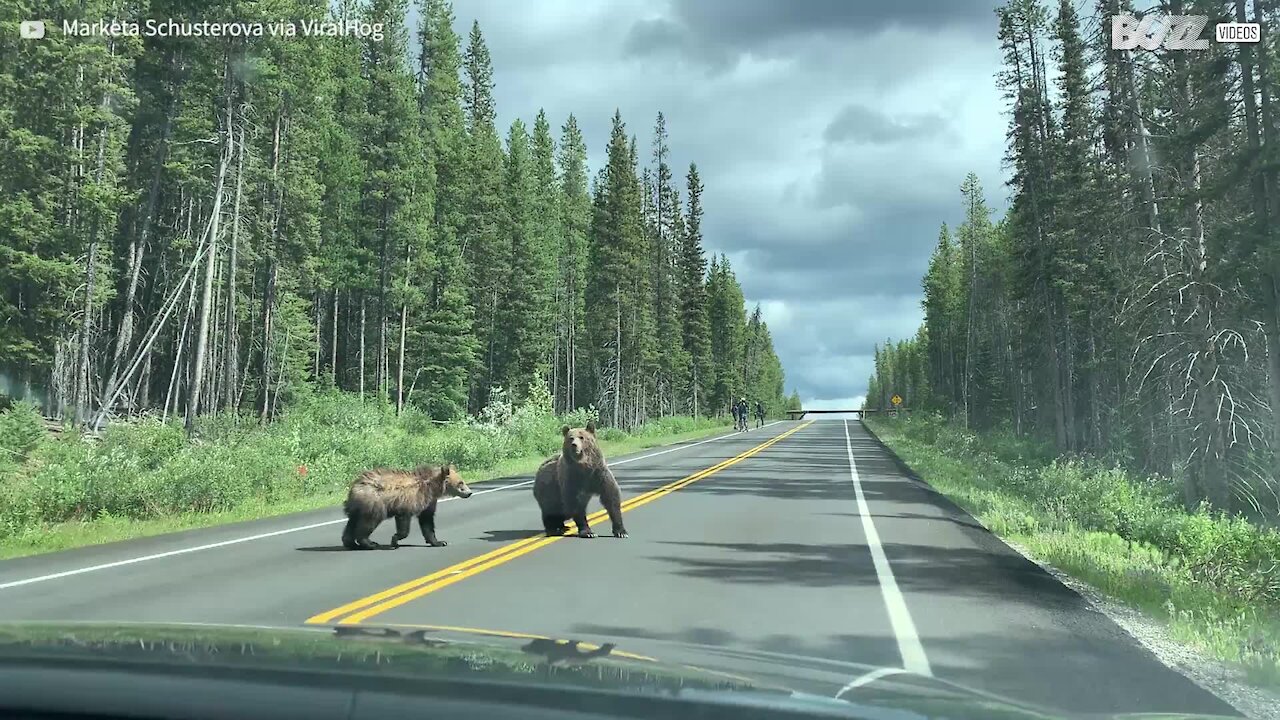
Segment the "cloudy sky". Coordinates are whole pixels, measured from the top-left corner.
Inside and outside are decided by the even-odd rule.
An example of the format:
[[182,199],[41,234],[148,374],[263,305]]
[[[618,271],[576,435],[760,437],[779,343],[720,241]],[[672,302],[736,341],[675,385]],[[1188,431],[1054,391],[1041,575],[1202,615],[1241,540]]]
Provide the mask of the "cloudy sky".
[[646,149],[658,110],[666,114],[673,161],[679,175],[695,160],[705,183],[705,241],[708,253],[728,255],[750,305],[761,304],[786,373],[788,390],[797,389],[808,408],[848,406],[864,396],[875,342],[913,335],[922,320],[920,282],[941,223],[957,224],[961,214],[959,185],[969,170],[979,174],[991,206],[1002,212],[1007,203],[1002,162],[1006,118],[994,77],[999,63],[993,0],[600,0],[454,0],[458,31],[465,36],[477,19],[493,56],[500,129],[519,116],[529,124],[542,107],[556,128],[573,112],[585,131],[593,173],[601,161],[615,107]]

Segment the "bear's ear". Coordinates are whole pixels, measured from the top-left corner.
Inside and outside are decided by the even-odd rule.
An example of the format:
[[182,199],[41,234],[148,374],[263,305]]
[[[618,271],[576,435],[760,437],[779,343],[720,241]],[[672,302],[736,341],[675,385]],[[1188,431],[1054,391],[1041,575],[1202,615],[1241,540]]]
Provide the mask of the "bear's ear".
[[586,431],[594,435],[596,429],[593,421],[589,421],[585,428]]
[[569,425],[564,425],[561,429],[562,436],[567,436],[570,430],[571,429]]

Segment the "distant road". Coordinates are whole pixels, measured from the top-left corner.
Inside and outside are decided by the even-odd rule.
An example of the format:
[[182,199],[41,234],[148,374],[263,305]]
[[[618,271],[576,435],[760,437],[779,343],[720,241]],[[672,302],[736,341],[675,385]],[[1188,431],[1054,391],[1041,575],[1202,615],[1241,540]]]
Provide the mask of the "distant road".
[[[672,641],[697,644],[731,658],[734,652],[766,653],[780,662],[813,669],[811,692],[830,694],[903,670],[930,675],[1005,697],[1073,712],[1191,712],[1236,714],[1230,707],[1166,666],[1073,592],[999,541],[952,503],[907,475],[857,420],[777,422],[762,429],[611,459],[624,490],[629,540],[611,538],[607,518],[592,521],[600,539],[544,538],[527,478],[476,485],[477,495],[441,505],[437,525],[447,548],[408,546],[396,551],[345,552],[339,543],[342,517],[335,509],[0,562],[0,620],[156,621],[292,626],[352,622],[374,625],[446,626],[619,644],[619,650],[656,656]],[[373,536],[385,544],[394,528],[388,521]]]

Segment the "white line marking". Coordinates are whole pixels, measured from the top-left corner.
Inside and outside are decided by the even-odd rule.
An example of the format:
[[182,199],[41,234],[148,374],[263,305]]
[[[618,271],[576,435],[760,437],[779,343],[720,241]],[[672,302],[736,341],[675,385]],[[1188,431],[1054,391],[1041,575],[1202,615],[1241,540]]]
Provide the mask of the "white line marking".
[[[58,620],[59,628],[93,627],[108,626],[112,628],[138,626],[151,630],[159,626],[190,627],[203,627],[219,629],[247,629],[292,632],[296,630],[312,631],[316,630],[323,633],[330,633],[334,629],[329,626],[271,625],[200,622],[196,621],[166,621],[162,620],[152,621],[122,620]],[[49,621],[33,620],[18,620],[14,621],[4,621],[7,626],[28,626],[47,625]]]
[[344,519],[317,523],[240,538],[143,556],[107,563],[0,584],[0,590],[101,570],[188,553],[221,547],[330,525],[346,521]]
[[895,634],[905,670],[927,676],[932,676],[932,671],[913,622],[884,551],[865,498],[854,458],[847,419],[843,423],[851,477],[854,487],[860,517],[881,589],[884,602]]
[[[1,590],[72,576],[185,554],[228,546],[347,522],[345,517],[334,520],[326,521],[212,543],[142,556],[14,581],[0,584]],[[646,459],[730,437],[739,434],[735,432],[688,444],[680,445],[650,454],[618,461],[609,465],[620,465]],[[532,479],[520,482],[473,492],[473,497],[490,493],[526,486],[532,483]],[[456,498],[442,498],[439,502],[446,502]],[[776,421],[763,427],[768,427],[781,421]]]
[[[658,456],[679,450],[704,444],[718,440],[736,436],[742,434],[737,431],[707,439],[686,445],[680,445],[657,452],[642,456],[614,462],[608,462],[611,467]],[[775,421],[765,425],[757,429],[763,429],[784,421]]]
[[887,667],[874,670],[856,678],[842,688],[834,697],[834,699],[839,699],[848,692],[857,688],[871,683],[881,678],[892,675],[897,674],[907,673],[908,671],[901,668],[890,668]]

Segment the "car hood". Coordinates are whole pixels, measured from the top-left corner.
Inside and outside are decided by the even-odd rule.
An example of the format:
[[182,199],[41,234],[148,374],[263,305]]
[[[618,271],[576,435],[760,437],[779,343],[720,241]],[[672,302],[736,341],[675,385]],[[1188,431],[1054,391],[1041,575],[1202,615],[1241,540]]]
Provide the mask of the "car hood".
[[[947,682],[898,670],[771,653],[635,639],[597,644],[537,635],[443,626],[306,626],[301,628],[235,625],[135,623],[0,623],[0,665],[86,662],[164,672],[186,667],[274,669],[307,672],[473,682],[538,685],[674,697],[692,702],[765,706],[819,716],[874,718],[1052,718],[1065,716]],[[1141,718],[1191,718],[1208,716],[1160,714]]]

